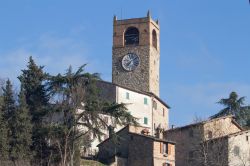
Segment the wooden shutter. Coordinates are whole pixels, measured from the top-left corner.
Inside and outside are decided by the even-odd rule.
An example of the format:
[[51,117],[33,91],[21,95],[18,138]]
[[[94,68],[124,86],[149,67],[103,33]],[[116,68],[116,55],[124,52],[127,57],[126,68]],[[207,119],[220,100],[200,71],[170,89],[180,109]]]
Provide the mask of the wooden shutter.
[[160,142],[160,153],[163,153],[163,149],[162,142]]
[[171,155],[171,144],[166,145],[168,146],[168,155]]

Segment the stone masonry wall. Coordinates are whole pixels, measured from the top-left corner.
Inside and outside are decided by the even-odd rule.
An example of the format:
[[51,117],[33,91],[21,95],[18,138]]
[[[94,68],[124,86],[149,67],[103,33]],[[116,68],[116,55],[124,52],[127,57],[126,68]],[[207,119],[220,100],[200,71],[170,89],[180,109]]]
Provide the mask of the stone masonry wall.
[[[129,47],[121,48],[113,48],[112,77],[112,82],[116,84],[140,91],[144,91],[149,92],[149,48],[146,46],[139,46],[135,47],[131,46],[132,47],[127,46]],[[133,71],[128,72],[123,69],[122,64],[122,57],[129,53],[134,53],[139,56],[140,60],[139,66]]]

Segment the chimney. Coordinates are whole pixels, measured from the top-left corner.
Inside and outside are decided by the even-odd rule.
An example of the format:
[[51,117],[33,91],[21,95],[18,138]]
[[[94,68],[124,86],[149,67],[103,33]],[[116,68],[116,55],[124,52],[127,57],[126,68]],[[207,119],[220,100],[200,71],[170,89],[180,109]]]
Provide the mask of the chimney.
[[156,137],[160,139],[163,139],[163,131],[165,131],[161,128],[159,126],[156,130]]

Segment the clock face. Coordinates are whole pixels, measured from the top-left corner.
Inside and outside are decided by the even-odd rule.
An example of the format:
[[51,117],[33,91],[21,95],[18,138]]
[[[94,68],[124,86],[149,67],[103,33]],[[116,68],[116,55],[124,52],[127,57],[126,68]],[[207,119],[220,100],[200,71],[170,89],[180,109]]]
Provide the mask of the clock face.
[[132,53],[129,53],[123,57],[122,62],[122,66],[125,70],[130,71],[135,70],[136,68],[139,64],[140,60],[138,56],[136,54]]

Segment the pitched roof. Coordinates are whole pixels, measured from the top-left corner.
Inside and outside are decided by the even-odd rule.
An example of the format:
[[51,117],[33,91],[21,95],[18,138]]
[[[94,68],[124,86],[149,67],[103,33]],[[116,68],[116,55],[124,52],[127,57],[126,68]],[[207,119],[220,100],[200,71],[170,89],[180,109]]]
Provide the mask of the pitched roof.
[[246,133],[250,133],[250,130],[244,130],[242,131],[241,131],[233,133],[223,136],[214,138],[213,138],[206,141],[212,141],[217,140],[226,139],[230,137],[241,135]]
[[232,123],[238,127],[239,129],[244,130],[235,120],[234,118],[236,118],[232,115],[227,115],[229,116],[225,116],[213,119],[210,119],[196,123],[194,123],[184,126],[178,127],[171,129],[170,129],[165,132],[177,131],[175,130],[180,130],[196,126],[204,124],[215,121],[222,119],[230,118],[232,119]]
[[[168,143],[175,144],[176,144],[175,142],[164,139],[162,139],[154,137],[155,136],[141,134],[128,131],[128,134],[138,136],[144,137],[146,139],[151,139],[155,141]],[[97,147],[101,146],[103,144],[112,138],[113,137],[110,137],[108,138],[97,145]],[[130,125],[128,125],[126,126],[117,132],[116,131],[116,135],[117,135],[123,131],[123,130],[127,129]]]
[[163,142],[167,143],[176,144],[176,142],[167,140],[166,139],[162,139],[155,137],[154,137],[150,135],[146,135],[137,133],[129,132],[129,134],[143,137],[147,139],[151,139],[158,142]]
[[115,86],[117,86],[131,91],[142,94],[149,96],[151,96],[155,98],[165,106],[170,109],[171,107],[156,95],[155,94],[151,92],[147,92],[143,91],[135,90],[134,89],[123,86],[113,83],[101,80],[97,80],[100,82],[101,82]]

